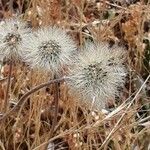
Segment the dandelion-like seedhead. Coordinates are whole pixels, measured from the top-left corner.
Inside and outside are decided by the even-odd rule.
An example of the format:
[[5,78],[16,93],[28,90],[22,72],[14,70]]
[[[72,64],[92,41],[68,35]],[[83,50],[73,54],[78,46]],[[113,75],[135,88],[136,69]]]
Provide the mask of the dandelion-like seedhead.
[[46,27],[38,30],[29,35],[28,39],[26,41],[26,47],[27,53],[25,57],[27,63],[28,62],[32,68],[38,68],[43,69],[47,71],[49,71],[53,73],[59,73],[59,72],[63,67],[65,65],[69,65],[71,61],[72,63],[73,58],[73,54],[76,49],[76,46],[72,39],[70,37],[65,31],[59,28],[55,27]]
[[100,110],[100,109],[104,108],[107,101],[107,99],[112,98],[117,94],[118,94],[118,87],[122,87],[123,86],[126,74],[126,70],[123,64],[125,60],[125,51],[116,46],[111,48],[110,48],[108,44],[104,43],[99,43],[95,44],[93,43],[89,43],[85,45],[85,46],[82,53],[79,56],[74,67],[75,68],[70,69],[70,79],[68,83],[73,92],[77,92],[80,93],[81,99],[86,100],[87,103],[90,104],[94,103],[95,108]]
[[3,58],[10,59],[16,59],[21,58],[24,48],[22,42],[24,37],[25,38],[27,36],[30,31],[29,27],[28,29],[26,23],[21,20],[22,19],[16,18],[10,18],[12,19],[7,19],[1,22],[0,27],[0,56],[2,60]]

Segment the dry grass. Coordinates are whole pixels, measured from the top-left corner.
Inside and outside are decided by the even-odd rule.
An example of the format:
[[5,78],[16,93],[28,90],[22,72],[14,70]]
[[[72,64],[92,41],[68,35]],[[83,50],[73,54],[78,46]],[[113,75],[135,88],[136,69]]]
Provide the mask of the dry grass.
[[[125,88],[121,92],[122,94],[117,99],[115,103],[109,102],[107,112],[99,112],[89,111],[88,108],[79,103],[74,95],[70,95],[67,86],[64,82],[60,83],[59,88],[59,111],[56,125],[52,136],[50,133],[54,117],[54,84],[31,95],[26,102],[19,110],[8,117],[4,121],[0,122],[0,149],[5,150],[44,150],[49,143],[49,150],[97,150],[101,149],[108,150],[128,150],[132,149],[141,150],[146,150],[150,149],[150,89],[150,15],[150,4],[147,0],[135,1],[129,5],[124,1],[114,3],[110,1],[81,0],[30,0],[18,0],[14,1],[14,6],[10,5],[8,1],[0,0],[4,3],[1,6],[0,16],[6,18],[11,17],[12,13],[19,10],[25,20],[29,21],[33,28],[37,28],[38,26],[53,25],[55,24],[67,29],[69,33],[78,44],[79,48],[86,40],[102,40],[123,45],[127,48],[128,60],[126,64],[129,71]],[[21,96],[35,86],[47,81],[51,78],[49,74],[31,70],[23,64],[16,64],[13,68],[13,75],[11,82],[11,87],[9,95],[10,109],[15,106]],[[2,111],[7,80],[0,80],[0,110]],[[2,76],[7,78],[9,65],[3,64],[1,71]]]

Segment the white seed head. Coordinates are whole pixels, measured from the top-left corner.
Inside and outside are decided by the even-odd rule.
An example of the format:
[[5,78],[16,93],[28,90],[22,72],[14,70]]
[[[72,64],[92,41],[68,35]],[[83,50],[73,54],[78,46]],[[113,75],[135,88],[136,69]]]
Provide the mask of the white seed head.
[[2,60],[3,58],[12,59],[17,59],[21,57],[24,49],[22,42],[22,39],[26,36],[28,36],[29,31],[30,31],[25,22],[18,18],[10,18],[12,19],[7,19],[2,22],[1,21],[0,28],[0,59]]
[[47,71],[49,71],[53,73],[58,73],[65,65],[69,65],[72,60],[73,54],[76,49],[76,46],[72,39],[70,37],[65,31],[59,28],[55,27],[46,27],[41,29],[40,29],[35,32],[34,32],[29,36],[25,46],[26,46],[26,51],[27,53],[25,55],[26,60],[32,68],[38,68],[43,69]]
[[122,87],[125,79],[126,74],[126,70],[123,64],[125,60],[125,54],[124,50],[116,46],[112,48],[110,48],[108,44],[104,43],[90,43],[86,44],[82,52],[79,56],[74,67],[75,68],[70,69],[70,81],[68,81],[68,83],[73,92],[77,91],[80,95],[83,100],[87,103],[91,105],[92,105],[94,99],[94,108],[101,110],[103,108],[104,108],[107,101],[107,99],[112,98],[117,94],[118,94],[118,87]]

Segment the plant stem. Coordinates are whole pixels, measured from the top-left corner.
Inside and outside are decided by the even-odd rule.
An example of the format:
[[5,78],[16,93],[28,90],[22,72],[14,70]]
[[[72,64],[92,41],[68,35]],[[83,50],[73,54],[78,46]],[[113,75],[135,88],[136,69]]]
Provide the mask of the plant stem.
[[4,101],[4,105],[3,110],[4,108],[3,112],[5,113],[7,111],[9,103],[9,98],[8,100],[10,86],[11,84],[11,77],[13,64],[12,60],[10,60],[9,69],[8,77],[7,84],[5,97]]
[[63,76],[63,78],[52,80],[48,81],[50,82],[43,83],[35,87],[22,96],[18,102],[16,106],[13,106],[15,107],[11,109],[8,113],[4,114],[2,118],[0,118],[0,124],[2,122],[9,116],[16,112],[18,112],[18,111],[20,108],[20,106],[24,105],[26,101],[27,97],[39,90],[52,84],[61,82],[65,80],[66,79],[68,78],[64,78]]
[[[59,99],[59,84],[57,83],[55,83],[54,88],[54,107],[55,105],[54,118],[52,124],[52,125],[49,138],[51,138],[54,132],[55,127],[57,123],[58,114],[59,106],[59,101],[58,103]],[[56,77],[57,76],[53,77],[56,78]]]
[[14,0],[10,0],[9,3],[9,8],[12,14],[14,14],[14,10],[13,5]]
[[1,78],[0,80],[0,84],[1,83],[8,79],[8,77],[4,77],[6,78]]

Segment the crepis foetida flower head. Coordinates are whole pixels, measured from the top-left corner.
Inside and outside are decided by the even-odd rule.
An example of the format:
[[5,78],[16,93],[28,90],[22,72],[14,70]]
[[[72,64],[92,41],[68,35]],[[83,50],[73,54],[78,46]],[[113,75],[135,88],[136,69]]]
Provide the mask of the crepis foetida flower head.
[[44,70],[49,71],[55,74],[59,73],[59,72],[65,65],[69,65],[72,60],[74,51],[76,50],[76,46],[74,42],[66,32],[66,31],[55,26],[53,27],[44,27],[39,29],[35,31],[27,37],[25,47],[26,45],[26,52],[25,56],[26,62],[28,62],[32,68],[39,68]]
[[14,17],[15,18],[7,19],[6,19],[0,22],[0,55],[1,61],[4,58],[8,59],[12,59],[17,60],[19,58],[21,58],[23,50],[24,50],[23,43],[23,39],[27,36],[30,31],[30,30],[27,26],[26,22],[22,21],[20,18]]
[[79,55],[76,61],[74,68],[70,69],[70,79],[68,83],[70,87],[73,92],[77,92],[81,97],[82,98],[80,99],[89,104],[93,104],[94,108],[98,109],[99,110],[103,108],[104,108],[106,103],[109,98],[113,98],[117,93],[118,95],[118,87],[122,87],[124,85],[126,74],[126,70],[124,64],[123,64],[125,60],[125,51],[117,46],[110,48],[108,44],[106,43],[98,42],[100,43],[87,43],[80,54]]

